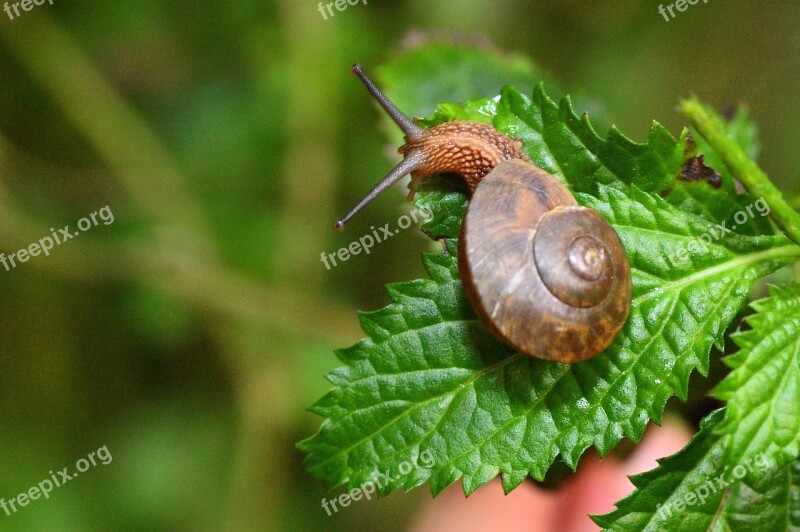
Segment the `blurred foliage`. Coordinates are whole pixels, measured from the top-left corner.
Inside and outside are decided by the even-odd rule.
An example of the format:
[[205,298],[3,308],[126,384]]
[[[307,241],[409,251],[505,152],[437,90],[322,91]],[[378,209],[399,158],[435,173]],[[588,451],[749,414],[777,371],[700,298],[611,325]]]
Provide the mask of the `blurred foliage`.
[[[762,166],[784,190],[797,193],[795,140],[800,132],[800,102],[791,90],[800,78],[800,4],[733,1],[702,4],[666,23],[653,5],[636,1],[490,2],[444,0],[370,1],[323,20],[314,2],[245,1],[234,4],[144,0],[130,4],[90,1],[39,6],[12,21],[0,15],[0,251],[9,254],[108,204],[116,220],[0,276],[0,450],[0,497],[10,498],[105,444],[115,461],[94,469],[9,518],[0,513],[2,527],[14,530],[378,529],[408,525],[425,491],[357,504],[328,518],[319,501],[336,494],[305,474],[294,442],[316,429],[318,418],[304,409],[330,387],[321,376],[338,365],[330,350],[361,337],[354,310],[384,305],[384,283],[420,276],[425,239],[412,230],[327,272],[319,253],[332,252],[407,209],[398,192],[385,194],[339,235],[329,224],[390,167],[385,142],[376,132],[378,115],[347,68],[356,61],[374,67],[422,37],[411,29],[434,30],[439,37],[518,51],[498,67],[514,81],[529,74],[519,57],[531,57],[565,91],[593,96],[576,110],[603,111],[607,118],[640,141],[655,118],[677,135],[683,125],[674,108],[678,98],[693,91],[718,108],[745,101],[761,130]],[[492,94],[452,94],[448,101]],[[420,80],[429,67],[419,59]],[[426,114],[431,107],[406,110]]]

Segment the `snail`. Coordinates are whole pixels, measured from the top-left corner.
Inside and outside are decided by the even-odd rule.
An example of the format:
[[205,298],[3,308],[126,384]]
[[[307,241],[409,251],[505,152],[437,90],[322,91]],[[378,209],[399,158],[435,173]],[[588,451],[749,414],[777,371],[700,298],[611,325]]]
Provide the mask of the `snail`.
[[612,342],[626,322],[631,304],[631,273],[625,250],[615,230],[598,212],[578,205],[569,190],[557,178],[534,165],[524,151],[522,143],[501,133],[488,124],[455,120],[424,130],[386,98],[358,64],[351,69],[405,134],[407,143],[398,149],[404,159],[334,225],[339,230],[371,200],[406,175],[411,174],[409,201],[413,197],[420,180],[427,175],[448,173],[460,175],[472,193],[462,225],[458,247],[458,264],[465,291],[480,320],[500,339],[521,353],[545,360],[572,363],[590,358],[604,351]]

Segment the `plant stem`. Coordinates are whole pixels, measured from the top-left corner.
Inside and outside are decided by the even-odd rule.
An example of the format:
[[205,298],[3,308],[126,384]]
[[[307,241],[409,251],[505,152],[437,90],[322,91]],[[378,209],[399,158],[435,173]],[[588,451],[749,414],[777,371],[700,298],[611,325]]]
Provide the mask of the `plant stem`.
[[680,111],[709,143],[714,150],[719,154],[736,179],[738,179],[752,195],[763,198],[770,206],[772,218],[788,237],[800,245],[800,215],[787,202],[780,191],[760,168],[744,151],[738,144],[727,135],[724,125],[704,107],[695,96],[680,103]]

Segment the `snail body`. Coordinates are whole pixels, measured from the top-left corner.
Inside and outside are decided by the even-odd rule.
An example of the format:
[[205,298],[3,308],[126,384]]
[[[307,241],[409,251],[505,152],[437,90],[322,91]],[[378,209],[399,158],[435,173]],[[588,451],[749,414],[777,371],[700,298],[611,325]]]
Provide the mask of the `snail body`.
[[410,200],[421,178],[432,174],[453,173],[462,177],[472,193],[459,238],[459,267],[465,290],[479,318],[498,337],[522,353],[541,359],[570,363],[592,358],[609,346],[626,322],[631,305],[631,274],[625,251],[614,229],[598,212],[578,205],[569,190],[552,175],[534,165],[524,152],[522,143],[499,132],[487,124],[464,121],[447,122],[424,130],[397,109],[356,64],[353,70],[406,135],[407,143],[398,150],[405,156],[402,161],[335,225],[340,228],[367,203],[405,175],[411,174]]

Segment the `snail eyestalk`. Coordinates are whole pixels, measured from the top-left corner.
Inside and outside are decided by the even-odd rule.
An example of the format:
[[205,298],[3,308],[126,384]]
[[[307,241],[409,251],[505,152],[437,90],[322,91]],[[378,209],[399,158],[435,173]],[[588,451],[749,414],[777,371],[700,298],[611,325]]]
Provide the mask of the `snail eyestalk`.
[[406,136],[408,141],[418,139],[425,130],[414,123],[412,119],[399,110],[378,88],[375,84],[364,72],[360,64],[356,64],[350,70],[357,75],[370,93],[380,104],[388,114],[400,128]]
[[384,178],[379,182],[352,208],[340,219],[334,224],[334,228],[338,230],[343,229],[346,223],[365,206],[392,185],[419,167],[425,157],[419,152],[414,151],[408,153],[404,159]]
[[[412,150],[405,154],[404,159],[384,178],[379,182],[352,208],[340,219],[333,224],[335,229],[342,230],[347,222],[365,206],[392,185],[407,175],[421,167],[425,161],[425,156],[420,151]],[[412,119],[399,110],[381,91],[363,70],[360,64],[356,64],[350,70],[357,75],[370,93],[380,104],[387,113],[401,129],[409,142],[417,140],[422,136],[425,130],[414,123]]]

